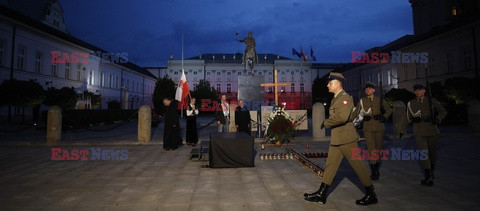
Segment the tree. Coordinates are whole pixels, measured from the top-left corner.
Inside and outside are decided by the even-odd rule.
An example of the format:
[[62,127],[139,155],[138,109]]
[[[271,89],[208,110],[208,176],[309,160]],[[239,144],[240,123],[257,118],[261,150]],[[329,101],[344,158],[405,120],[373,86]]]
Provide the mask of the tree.
[[[45,99],[45,91],[41,85],[36,82],[32,80],[26,81],[22,81],[13,79],[3,81],[0,85],[0,105],[9,105],[8,121],[11,121],[11,115],[10,108],[11,106],[30,107],[34,108],[39,106]],[[22,112],[22,118],[24,121],[24,112]],[[34,120],[35,118],[35,111],[34,113]]]
[[73,109],[75,106],[77,102],[77,94],[74,89],[73,87],[67,88],[69,87],[64,87],[60,89],[57,89],[53,87],[52,87],[47,90],[46,94],[46,98],[44,104],[49,106],[53,106],[55,105],[59,106],[63,109]]
[[158,79],[156,83],[155,88],[152,99],[154,105],[155,111],[159,113],[159,114],[163,114],[164,107],[163,103],[163,99],[167,97],[172,99],[175,97],[176,87],[175,82],[167,75],[166,75],[162,78]]
[[96,108],[94,107],[102,105],[101,104],[101,95],[97,95],[92,92],[86,91],[84,91],[83,94],[78,94],[80,95],[77,97],[81,97],[83,95],[83,97],[91,99],[90,100],[90,101],[92,108]]
[[451,101],[455,102],[455,104],[463,104],[476,97],[478,98],[478,81],[475,79],[466,78],[462,77],[458,77],[454,78],[450,78],[445,81],[445,86],[443,90],[444,93],[447,99]]
[[[203,80],[200,80],[198,85],[196,86],[194,91],[191,94],[192,97],[196,98],[196,106],[200,107],[202,103],[202,99],[207,99],[211,101],[214,101],[218,99],[217,94],[217,93],[214,88],[213,88],[209,82],[210,81],[205,80],[201,79]],[[207,106],[212,106],[212,104],[211,104]]]

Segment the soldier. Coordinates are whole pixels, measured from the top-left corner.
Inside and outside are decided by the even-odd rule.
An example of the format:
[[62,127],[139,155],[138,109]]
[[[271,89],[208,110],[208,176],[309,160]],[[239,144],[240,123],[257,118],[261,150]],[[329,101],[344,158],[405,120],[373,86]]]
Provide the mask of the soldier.
[[[367,82],[365,86],[365,90],[366,96],[360,99],[359,103],[358,103],[353,116],[358,116],[359,112],[363,114],[363,126],[364,134],[367,145],[368,150],[370,155],[372,155],[372,151],[377,150],[375,151],[381,150],[384,142],[383,138],[385,129],[384,123],[386,119],[388,119],[392,112],[392,110],[388,104],[380,97],[374,95],[376,86],[373,82]],[[378,180],[380,175],[379,173],[380,159],[380,155],[375,157],[371,157],[370,162],[371,173],[370,178],[373,180]],[[383,100],[383,103],[380,101]]]
[[326,203],[328,189],[333,181],[340,164],[344,157],[347,159],[362,183],[366,188],[366,195],[361,199],[356,201],[356,204],[363,205],[368,205],[378,203],[377,197],[374,191],[374,187],[368,175],[368,171],[361,160],[352,160],[352,148],[358,148],[357,142],[359,137],[353,125],[349,120],[353,107],[353,100],[351,96],[343,90],[343,85],[346,80],[341,73],[336,73],[332,72],[329,77],[329,81],[327,86],[330,92],[334,94],[329,111],[330,117],[323,122],[321,128],[331,128],[331,140],[322,183],[318,191],[310,194],[306,193],[304,194],[305,200],[322,204]]
[[406,133],[407,126],[411,122],[413,122],[413,130],[417,146],[421,150],[428,150],[428,159],[422,161],[425,169],[425,179],[421,181],[421,185],[429,186],[433,186],[433,182],[434,176],[433,172],[435,167],[436,155],[436,144],[438,139],[439,131],[437,125],[446,117],[447,112],[443,106],[436,100],[426,96],[425,95],[426,90],[424,85],[419,84],[415,84],[413,88],[416,96],[416,98],[409,101],[407,105],[407,118],[403,121],[401,136]]

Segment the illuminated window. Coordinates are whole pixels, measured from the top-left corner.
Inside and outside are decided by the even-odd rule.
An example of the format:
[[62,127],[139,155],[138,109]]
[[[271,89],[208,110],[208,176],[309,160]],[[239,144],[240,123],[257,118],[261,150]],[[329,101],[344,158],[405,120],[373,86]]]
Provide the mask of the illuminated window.
[[89,71],[88,84],[93,85],[94,80],[93,71]]
[[220,93],[221,91],[221,85],[219,84],[217,84],[216,91]]

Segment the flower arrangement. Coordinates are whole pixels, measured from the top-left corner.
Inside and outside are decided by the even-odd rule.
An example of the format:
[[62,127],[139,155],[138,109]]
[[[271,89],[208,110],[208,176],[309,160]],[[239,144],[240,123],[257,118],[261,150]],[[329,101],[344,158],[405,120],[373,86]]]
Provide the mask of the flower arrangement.
[[273,108],[272,114],[269,116],[268,121],[266,128],[265,137],[268,142],[268,139],[276,141],[278,146],[282,143],[288,142],[291,139],[296,135],[296,129],[298,121],[296,121],[288,114],[283,106],[278,106]]

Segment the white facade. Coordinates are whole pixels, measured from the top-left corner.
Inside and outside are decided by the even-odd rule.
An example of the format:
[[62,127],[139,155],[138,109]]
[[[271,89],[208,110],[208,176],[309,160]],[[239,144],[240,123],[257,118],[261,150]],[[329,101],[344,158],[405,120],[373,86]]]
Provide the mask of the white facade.
[[[2,13],[0,17],[0,82],[11,77],[18,80],[34,80],[45,88],[52,87],[74,87],[77,92],[89,91],[102,96],[102,108],[106,108],[109,101],[114,100],[122,102],[125,98],[125,89],[129,89],[129,108],[137,108],[143,104],[152,106],[152,96],[155,85],[156,78],[147,71],[131,63],[115,63],[107,62],[94,54],[100,49],[67,34],[53,30],[49,30],[47,26],[37,26],[41,23],[34,23],[30,21],[25,21],[20,14],[11,12],[18,17],[7,16]],[[58,51],[71,55],[75,53],[88,53],[88,58],[84,64],[81,59],[75,63],[62,62],[58,63],[52,61],[52,51]]]
[[[254,74],[264,76],[264,83],[273,83],[273,70],[276,68],[278,72],[278,78],[279,82],[291,82],[294,86],[284,87],[280,87],[281,92],[279,101],[287,103],[287,108],[289,103],[298,103],[291,108],[311,108],[311,92],[313,80],[317,77],[321,77],[331,71],[333,68],[312,68],[312,63],[308,61],[298,60],[294,60],[272,54],[259,54],[259,60],[253,69]],[[200,80],[204,79],[210,82],[211,86],[215,88],[220,94],[226,94],[230,100],[237,99],[238,87],[238,76],[247,74],[241,61],[243,55],[239,54],[205,54],[183,60],[184,69],[190,90],[193,90]],[[158,74],[158,77],[162,77],[168,74],[174,82],[178,82],[181,76],[182,60],[169,60],[166,68],[148,68],[151,73]],[[264,90],[266,94],[266,100],[273,99],[273,87],[265,87]]]

